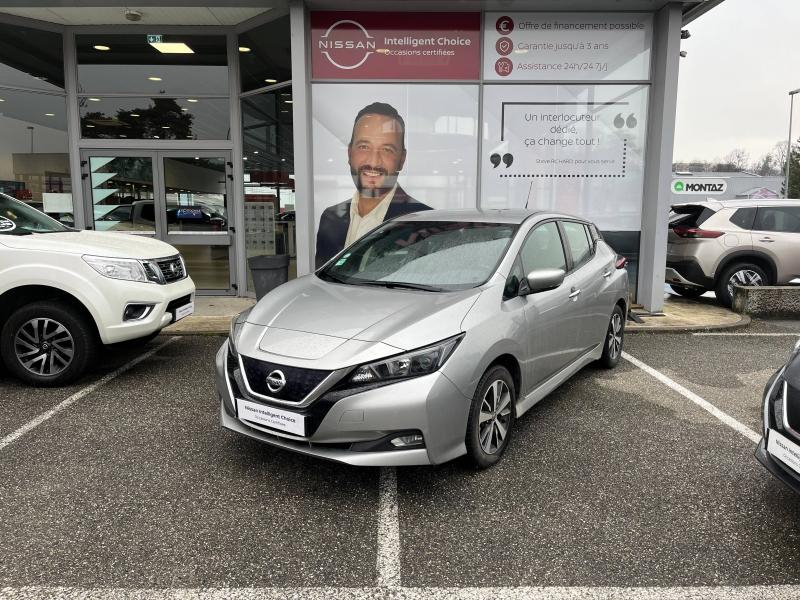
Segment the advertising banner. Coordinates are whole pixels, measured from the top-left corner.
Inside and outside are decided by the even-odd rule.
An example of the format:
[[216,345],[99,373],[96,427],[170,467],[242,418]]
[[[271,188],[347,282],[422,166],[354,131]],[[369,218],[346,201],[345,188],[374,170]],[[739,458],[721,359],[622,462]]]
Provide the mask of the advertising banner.
[[647,86],[617,85],[588,86],[584,85],[487,85],[484,89],[484,138],[482,162],[483,205],[488,208],[531,208],[571,213],[591,219],[604,231],[640,231],[643,185],[645,126],[647,119]]
[[480,67],[480,13],[383,13],[314,11],[310,15],[312,80],[478,80]]
[[650,75],[650,58],[653,24],[652,14],[647,13],[486,13],[484,24],[484,80],[539,81],[648,80]]
[[671,191],[676,194],[689,194],[718,195],[726,193],[727,185],[726,180],[718,178],[698,178],[693,177],[689,178],[681,178],[672,180]]
[[312,84],[314,201],[316,266],[320,266],[339,251],[384,221],[403,214],[435,208],[472,208],[476,207],[478,118],[479,91],[477,85],[391,84],[320,84]]

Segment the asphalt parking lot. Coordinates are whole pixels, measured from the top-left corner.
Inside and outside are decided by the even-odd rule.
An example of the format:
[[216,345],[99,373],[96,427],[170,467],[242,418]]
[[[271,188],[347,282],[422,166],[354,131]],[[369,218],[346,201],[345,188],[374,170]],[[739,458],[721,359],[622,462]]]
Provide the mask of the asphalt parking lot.
[[[476,473],[461,460],[431,468],[361,469],[294,455],[220,430],[212,374],[213,356],[223,337],[159,338],[149,344],[111,350],[102,369],[68,389],[33,391],[0,374],[0,596],[11,598],[460,598],[800,598],[800,499],[774,480],[752,457],[761,427],[761,389],[800,335],[800,322],[771,322],[726,334],[636,334],[626,339],[628,357],[614,372],[587,368],[520,419],[506,458],[493,469]],[[730,416],[727,423],[695,403],[698,397]]]

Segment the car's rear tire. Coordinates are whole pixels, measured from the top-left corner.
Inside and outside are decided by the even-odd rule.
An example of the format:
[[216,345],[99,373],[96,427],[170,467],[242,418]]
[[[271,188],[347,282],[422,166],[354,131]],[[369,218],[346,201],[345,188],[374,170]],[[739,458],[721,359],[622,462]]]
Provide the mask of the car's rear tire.
[[733,298],[733,285],[758,286],[764,286],[769,284],[768,276],[762,267],[753,263],[739,262],[726,267],[716,282],[715,289],[716,296],[719,302],[727,307],[731,307]]
[[694,288],[671,285],[671,288],[676,294],[688,299],[696,299],[700,297],[706,290],[699,288]]
[[8,371],[13,375],[30,385],[42,387],[54,387],[68,384],[83,374],[93,358],[97,347],[96,333],[91,323],[79,313],[67,305],[45,301],[40,301],[21,307],[11,314],[0,332],[0,353]]
[[492,466],[500,460],[510,440],[515,420],[516,390],[512,377],[505,367],[498,365],[489,369],[479,381],[470,410],[465,441],[469,459],[476,468],[484,469]]
[[603,344],[603,353],[597,363],[601,366],[608,369],[616,367],[619,362],[623,349],[624,342],[625,322],[626,317],[621,307],[616,304],[610,318]]

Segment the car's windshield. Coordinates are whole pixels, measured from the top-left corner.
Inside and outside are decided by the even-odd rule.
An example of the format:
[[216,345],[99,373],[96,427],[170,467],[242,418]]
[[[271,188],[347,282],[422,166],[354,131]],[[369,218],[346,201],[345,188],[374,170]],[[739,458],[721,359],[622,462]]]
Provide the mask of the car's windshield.
[[388,223],[358,241],[319,272],[318,276],[325,280],[357,285],[377,285],[437,291],[452,291],[472,288],[482,284],[490,277],[507,248],[517,229],[515,224],[436,221],[401,221]]
[[49,233],[70,231],[70,229],[39,211],[7,195],[0,193],[0,235],[25,235],[33,233]]

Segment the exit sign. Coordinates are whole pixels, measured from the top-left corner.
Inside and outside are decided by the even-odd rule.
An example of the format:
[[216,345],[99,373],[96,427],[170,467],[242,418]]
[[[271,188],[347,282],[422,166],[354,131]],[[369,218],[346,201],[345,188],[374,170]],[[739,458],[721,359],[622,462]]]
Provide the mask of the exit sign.
[[163,43],[163,35],[149,34],[147,36],[147,43],[150,44],[159,43]]

